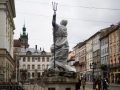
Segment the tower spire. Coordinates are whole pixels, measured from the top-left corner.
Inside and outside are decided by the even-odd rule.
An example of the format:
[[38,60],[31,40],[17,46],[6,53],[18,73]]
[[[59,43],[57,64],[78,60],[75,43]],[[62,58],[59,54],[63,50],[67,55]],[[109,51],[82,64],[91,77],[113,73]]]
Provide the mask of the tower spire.
[[24,20],[24,28],[25,26],[25,18]]

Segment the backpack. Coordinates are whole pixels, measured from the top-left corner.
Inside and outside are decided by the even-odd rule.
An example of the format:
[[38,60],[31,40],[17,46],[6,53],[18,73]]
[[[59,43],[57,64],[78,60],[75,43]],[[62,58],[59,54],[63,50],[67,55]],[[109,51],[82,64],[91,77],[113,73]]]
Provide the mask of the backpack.
[[96,89],[99,89],[98,86],[99,85],[96,85]]

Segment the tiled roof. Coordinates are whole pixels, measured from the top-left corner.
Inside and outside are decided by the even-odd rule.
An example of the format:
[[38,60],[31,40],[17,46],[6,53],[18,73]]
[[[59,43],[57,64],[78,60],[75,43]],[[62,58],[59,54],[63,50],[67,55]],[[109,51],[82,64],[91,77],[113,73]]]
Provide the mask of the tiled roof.
[[21,43],[19,39],[15,39],[17,40],[14,40],[14,47],[21,47]]
[[[33,53],[37,50],[34,48],[28,48],[24,49],[26,48],[21,48],[21,52],[24,53],[28,52],[26,51],[31,51]],[[39,50],[38,50],[37,49],[38,53],[42,52]]]

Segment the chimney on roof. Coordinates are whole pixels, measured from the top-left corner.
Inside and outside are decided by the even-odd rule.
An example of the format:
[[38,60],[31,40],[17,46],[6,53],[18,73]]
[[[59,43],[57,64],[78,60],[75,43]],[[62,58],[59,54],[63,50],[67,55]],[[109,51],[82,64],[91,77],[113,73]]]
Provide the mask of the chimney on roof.
[[113,24],[109,26],[111,26],[111,27],[115,25]]
[[36,51],[37,49],[37,44],[36,46]]

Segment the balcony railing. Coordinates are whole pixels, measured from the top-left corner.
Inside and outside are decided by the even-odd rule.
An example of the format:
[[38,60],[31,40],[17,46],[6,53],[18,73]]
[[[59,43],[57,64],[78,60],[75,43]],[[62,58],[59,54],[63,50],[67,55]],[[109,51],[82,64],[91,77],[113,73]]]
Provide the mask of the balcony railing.
[[113,63],[115,64],[110,64],[110,68],[113,68],[120,67],[120,63]]

